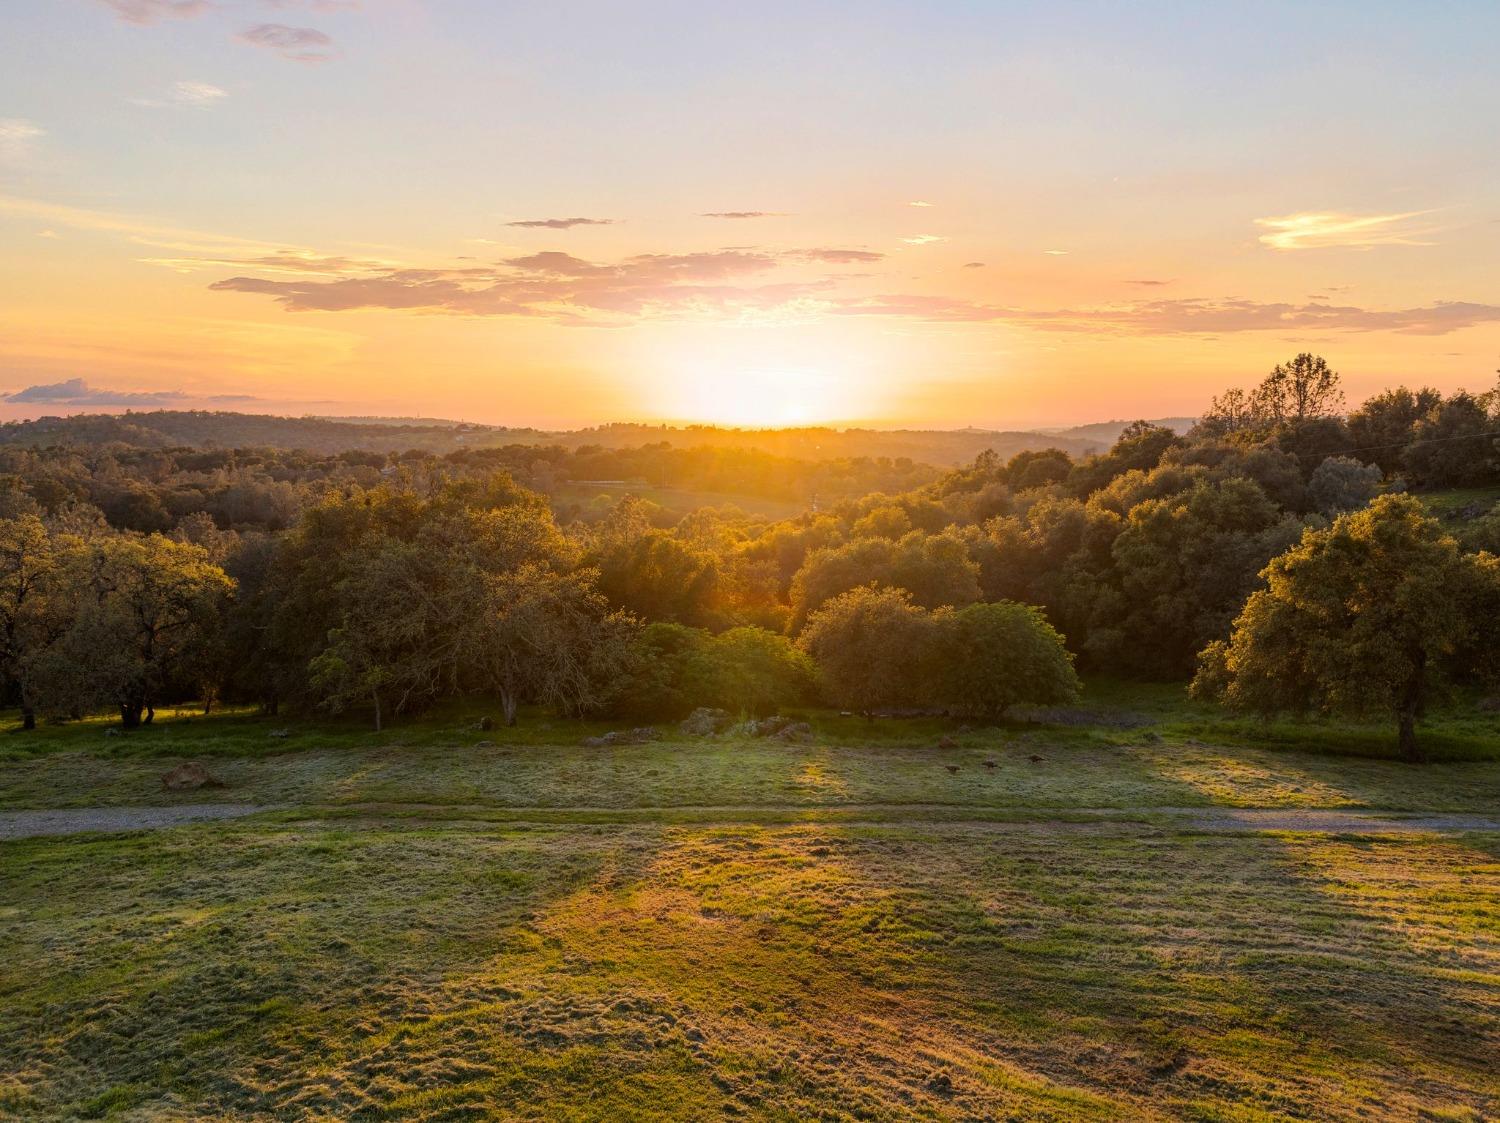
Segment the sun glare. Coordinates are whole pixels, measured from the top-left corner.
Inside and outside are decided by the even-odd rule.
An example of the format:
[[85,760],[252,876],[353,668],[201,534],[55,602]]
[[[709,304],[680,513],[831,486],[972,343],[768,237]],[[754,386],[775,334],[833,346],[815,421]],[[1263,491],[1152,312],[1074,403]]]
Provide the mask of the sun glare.
[[753,428],[795,426],[825,423],[843,417],[839,395],[839,383],[826,373],[812,368],[776,367],[743,368],[685,377],[672,387],[669,401],[664,404],[663,414],[675,419]]

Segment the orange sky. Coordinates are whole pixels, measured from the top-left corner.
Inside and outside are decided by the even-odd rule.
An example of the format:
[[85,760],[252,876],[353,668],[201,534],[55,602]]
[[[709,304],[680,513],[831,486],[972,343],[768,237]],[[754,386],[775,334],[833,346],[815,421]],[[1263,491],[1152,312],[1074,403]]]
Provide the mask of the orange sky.
[[1195,413],[1224,385],[1247,384],[1297,350],[1319,350],[1343,373],[1351,401],[1396,380],[1487,389],[1500,362],[1500,149],[1491,135],[1500,88],[1485,47],[1500,29],[1493,6],[1459,4],[1465,19],[1425,20],[1408,5],[1225,5],[1186,21],[1177,5],[898,5],[768,4],[709,14],[690,4],[565,3],[526,13],[495,4],[289,0],[85,0],[27,7],[0,48],[0,385],[3,417],[155,406],[434,416],[559,427],[622,419],[1015,427]]

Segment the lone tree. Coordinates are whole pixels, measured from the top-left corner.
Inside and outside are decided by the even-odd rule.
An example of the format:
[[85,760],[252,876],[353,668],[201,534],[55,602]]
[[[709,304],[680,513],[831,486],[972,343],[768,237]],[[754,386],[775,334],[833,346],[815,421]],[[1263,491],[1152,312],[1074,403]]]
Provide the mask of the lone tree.
[[1479,609],[1496,601],[1500,570],[1491,555],[1466,555],[1412,496],[1385,494],[1364,509],[1341,517],[1328,529],[1305,531],[1299,544],[1271,561],[1262,574],[1269,586],[1252,594],[1235,622],[1230,640],[1213,642],[1203,651],[1193,689],[1195,696],[1218,698],[1231,707],[1263,713],[1316,710],[1360,715],[1384,712],[1396,721],[1402,758],[1415,763],[1426,760],[1414,728],[1432,694],[1456,673],[1474,666],[1464,653],[1484,644],[1478,629],[1496,627]]
[[875,709],[908,704],[921,700],[933,633],[932,617],[912,601],[906,589],[861,586],[832,598],[811,616],[799,639],[800,646],[815,659],[829,701],[869,717]]
[[939,613],[935,684],[936,692],[948,705],[990,718],[999,718],[1011,705],[1071,702],[1079,696],[1080,684],[1062,636],[1049,623],[1038,608],[1012,601],[974,604],[960,610]]

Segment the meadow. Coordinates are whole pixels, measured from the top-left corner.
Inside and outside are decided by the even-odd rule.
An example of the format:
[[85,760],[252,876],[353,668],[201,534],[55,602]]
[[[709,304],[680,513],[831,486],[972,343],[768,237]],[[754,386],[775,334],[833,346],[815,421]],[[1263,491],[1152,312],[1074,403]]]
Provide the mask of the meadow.
[[[1057,1119],[1491,1119],[1500,1100],[1500,719],[1467,706],[1436,717],[1430,735],[1457,759],[1417,768],[1388,759],[1390,731],[1319,723],[1243,724],[1181,700],[1178,689],[1100,684],[1078,706],[972,730],[941,718],[863,720],[814,711],[811,743],[683,737],[607,748],[579,744],[602,728],[526,714],[517,730],[478,731],[474,705],[440,711],[374,736],[357,725],[164,712],[150,728],[110,737],[102,720],[6,735],[0,807],[18,809],[245,804],[249,817],[159,830],[19,838],[1,842],[0,1116],[18,1119]],[[159,775],[181,759],[201,760],[224,787],[166,794]]]

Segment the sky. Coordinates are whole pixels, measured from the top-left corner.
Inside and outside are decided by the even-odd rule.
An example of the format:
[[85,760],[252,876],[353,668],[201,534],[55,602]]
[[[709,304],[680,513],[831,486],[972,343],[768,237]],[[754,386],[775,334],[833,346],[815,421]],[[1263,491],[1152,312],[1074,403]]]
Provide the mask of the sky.
[[299,414],[426,416],[561,429],[621,420],[1010,428],[1196,414],[1224,387],[1249,385],[1297,351],[1319,351],[1342,373],[1350,404],[1390,384],[1488,390],[1500,365],[1500,86],[1500,4],[1485,2],[1235,3],[774,2],[737,4],[475,0],[29,0],[6,6],[0,66],[0,419],[128,408],[211,408]]

